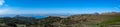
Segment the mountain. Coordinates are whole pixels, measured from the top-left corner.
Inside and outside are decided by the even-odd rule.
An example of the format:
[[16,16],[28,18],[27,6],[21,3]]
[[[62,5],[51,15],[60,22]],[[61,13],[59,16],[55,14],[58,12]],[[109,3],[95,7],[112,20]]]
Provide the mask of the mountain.
[[111,15],[120,14],[120,12],[108,12],[104,13],[101,13],[101,15]]
[[[25,27],[120,27],[120,13],[118,12],[108,12],[110,13],[100,14],[97,13],[93,14],[79,14],[71,15],[66,17],[56,16],[48,16],[44,18],[42,18],[34,19],[37,17],[31,17],[21,16],[17,15],[13,17],[0,17],[0,23],[10,24],[9,23],[9,21],[11,25],[11,23],[14,24],[14,23],[17,24],[17,27],[19,23],[20,24],[27,26]],[[0,26],[1,26],[1,25],[0,24]]]
[[[54,27],[120,27],[119,23],[120,25],[120,14],[118,13],[114,13],[114,15],[112,11],[110,14],[109,12],[110,15],[107,15],[103,14],[105,15],[101,14],[98,15],[94,14],[84,14],[76,15],[72,15],[67,18],[61,20],[53,23],[52,25],[56,26]],[[111,14],[112,14],[113,15],[111,15]],[[116,25],[117,25],[118,26],[116,26]]]

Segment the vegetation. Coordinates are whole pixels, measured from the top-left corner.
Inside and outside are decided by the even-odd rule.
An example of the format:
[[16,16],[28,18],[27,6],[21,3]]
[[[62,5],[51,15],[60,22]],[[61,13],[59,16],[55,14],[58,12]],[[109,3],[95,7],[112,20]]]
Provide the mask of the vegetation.
[[117,27],[113,25],[119,25],[119,27],[120,27],[120,13],[116,13],[112,14],[114,13],[110,14],[111,13],[107,14],[103,13],[105,14],[100,14],[96,13],[94,14],[84,14],[76,15],[72,15],[68,17],[64,18],[55,16],[49,16],[45,18],[35,19],[35,17],[26,17],[17,15],[14,17],[0,17],[0,27],[112,27],[110,26],[115,27]]

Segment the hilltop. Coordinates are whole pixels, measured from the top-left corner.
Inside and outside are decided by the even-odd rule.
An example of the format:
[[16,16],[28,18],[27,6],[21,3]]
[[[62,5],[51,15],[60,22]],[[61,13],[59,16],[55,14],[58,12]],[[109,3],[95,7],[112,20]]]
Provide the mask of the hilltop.
[[[55,26],[66,27],[120,27],[119,23],[120,25],[120,13],[118,12],[112,12],[110,13],[106,13],[102,14],[104,13],[100,14],[86,14],[74,15],[70,16],[67,18],[54,23],[53,23]],[[116,25],[117,25],[118,26],[116,26]]]

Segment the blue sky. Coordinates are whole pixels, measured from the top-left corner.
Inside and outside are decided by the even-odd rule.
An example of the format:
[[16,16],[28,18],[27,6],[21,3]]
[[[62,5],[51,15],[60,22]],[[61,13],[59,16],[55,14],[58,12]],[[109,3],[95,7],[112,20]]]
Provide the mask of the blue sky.
[[112,12],[112,11],[116,12],[120,12],[120,0],[0,0],[0,14],[69,14],[67,13],[72,14],[77,14],[88,13],[92,13],[99,12],[97,13],[108,12]]

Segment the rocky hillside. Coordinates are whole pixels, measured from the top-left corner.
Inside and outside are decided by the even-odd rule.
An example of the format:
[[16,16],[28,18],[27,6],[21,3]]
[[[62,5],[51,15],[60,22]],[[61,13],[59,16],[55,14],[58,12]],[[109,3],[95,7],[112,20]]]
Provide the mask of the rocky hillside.
[[[119,23],[120,25],[120,13],[114,13],[113,15],[113,11],[112,13],[109,13],[109,15],[97,14],[98,15],[94,14],[83,14],[77,15],[73,15],[67,18],[61,20],[57,22],[53,23],[53,25],[57,26],[55,27],[120,27]],[[116,25],[117,25],[118,26],[116,26]]]

